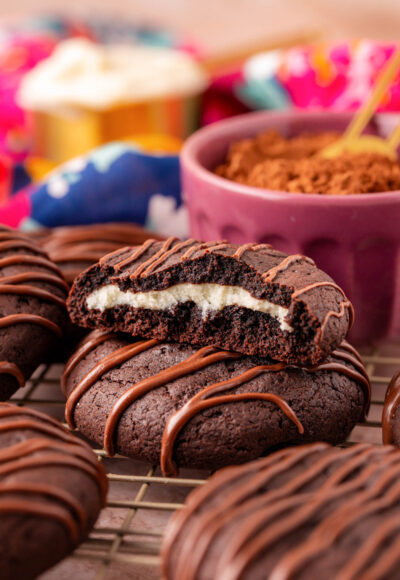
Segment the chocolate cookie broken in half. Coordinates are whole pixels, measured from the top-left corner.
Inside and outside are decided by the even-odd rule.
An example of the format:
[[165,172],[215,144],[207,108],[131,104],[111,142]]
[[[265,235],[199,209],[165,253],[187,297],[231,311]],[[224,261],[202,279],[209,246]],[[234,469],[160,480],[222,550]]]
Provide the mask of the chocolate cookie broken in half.
[[212,345],[250,355],[267,353],[274,360],[298,364],[314,364],[320,362],[341,343],[351,325],[353,314],[352,307],[342,291],[327,274],[317,268],[312,260],[302,255],[286,255],[265,244],[247,244],[239,246],[224,242],[201,243],[191,239],[186,241],[170,238],[164,241],[149,240],[139,247],[121,249],[104,257],[96,264],[78,276],[72,288],[68,302],[69,311],[73,322],[85,327],[108,329],[145,337],[202,345]]

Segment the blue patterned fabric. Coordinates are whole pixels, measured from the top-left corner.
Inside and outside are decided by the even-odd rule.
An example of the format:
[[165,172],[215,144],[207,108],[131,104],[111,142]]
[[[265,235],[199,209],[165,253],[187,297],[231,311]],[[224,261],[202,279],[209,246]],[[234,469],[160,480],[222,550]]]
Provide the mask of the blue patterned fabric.
[[8,202],[0,208],[0,222],[15,227],[31,229],[41,226],[49,227],[108,222],[113,221],[132,222],[143,225],[166,235],[186,236],[187,232],[187,224],[186,211],[182,204],[178,155],[161,153],[157,154],[143,151],[130,144],[114,142],[98,148],[85,155],[67,162],[53,170],[42,182],[28,185],[13,195]]
[[145,153],[123,143],[110,143],[93,151],[88,155],[74,159],[57,168],[37,189],[32,195],[31,200],[32,204],[31,219],[45,226],[84,224],[111,221],[130,221],[145,225],[152,217],[149,213],[149,204],[153,195],[165,196],[174,201],[176,209],[181,205],[179,166],[179,158],[175,155],[157,155]]

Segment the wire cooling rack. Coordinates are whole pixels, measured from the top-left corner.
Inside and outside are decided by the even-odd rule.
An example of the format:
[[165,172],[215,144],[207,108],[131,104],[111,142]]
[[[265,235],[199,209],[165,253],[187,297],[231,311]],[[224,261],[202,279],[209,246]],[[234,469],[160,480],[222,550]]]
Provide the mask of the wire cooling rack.
[[[171,514],[181,507],[188,493],[194,488],[203,484],[209,474],[190,470],[182,470],[179,478],[163,478],[156,467],[121,457],[107,458],[103,450],[94,448],[95,452],[106,468],[110,483],[108,502],[89,538],[68,558],[42,576],[40,580],[66,580],[74,576],[77,580],[155,580],[159,578],[159,551],[163,532]],[[381,444],[381,417],[384,395],[390,378],[400,367],[400,343],[365,349],[362,353],[372,384],[372,403],[367,422],[356,426],[345,445],[361,441]],[[44,411],[60,420],[64,419],[64,402],[60,387],[61,364],[39,368],[28,384],[11,399],[15,404],[26,405]]]

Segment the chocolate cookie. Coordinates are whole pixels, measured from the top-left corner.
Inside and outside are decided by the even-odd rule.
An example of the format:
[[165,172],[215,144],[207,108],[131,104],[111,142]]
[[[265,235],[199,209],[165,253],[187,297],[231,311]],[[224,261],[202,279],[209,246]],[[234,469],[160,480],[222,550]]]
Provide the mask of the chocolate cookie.
[[324,359],[344,339],[352,320],[352,307],[342,291],[329,276],[317,268],[312,260],[301,255],[288,256],[264,244],[249,244],[238,246],[223,242],[200,243],[193,240],[181,242],[174,237],[162,242],[149,240],[137,248],[125,248],[106,256],[76,279],[69,297],[69,310],[72,320],[79,325],[120,331],[135,335],[200,345],[210,345],[251,355],[268,353],[273,359],[296,364],[314,364]]
[[154,234],[137,225],[126,223],[107,223],[90,225],[58,227],[51,229],[43,230],[33,234],[39,244],[48,254],[52,261],[59,266],[67,282],[71,284],[79,273],[98,261],[101,257],[124,246],[141,244],[150,237],[163,238]]
[[107,480],[103,469],[88,445],[65,430],[60,423],[46,415],[27,408],[0,403],[0,575],[2,580],[33,579],[73,551],[80,542],[85,539],[93,526],[104,502],[107,490]]
[[165,476],[176,475],[178,466],[216,469],[225,465],[244,462],[261,456],[277,445],[323,440],[335,443],[343,441],[369,405],[369,382],[357,352],[345,342],[323,364],[307,369],[289,367],[266,358],[245,356],[208,346],[202,348],[176,343],[162,343],[154,339],[144,340],[94,330],[82,343],[66,365],[62,382],[67,399],[66,418],[70,426],[104,447],[111,456],[114,452],[160,464]]
[[382,426],[383,444],[393,444],[400,448],[400,371],[392,379],[386,393],[382,418]]
[[68,288],[57,266],[50,261],[44,251],[29,240],[26,236],[0,225],[0,401],[9,398],[25,381],[39,365],[47,360],[50,352],[61,336],[67,317],[65,302]]
[[177,512],[170,522],[165,535],[162,554],[163,580],[316,580],[398,580],[400,565],[400,451],[390,446],[376,446],[360,444],[344,449],[330,447],[322,442],[283,450],[241,467],[228,468],[214,475],[206,484],[190,494],[183,509]]

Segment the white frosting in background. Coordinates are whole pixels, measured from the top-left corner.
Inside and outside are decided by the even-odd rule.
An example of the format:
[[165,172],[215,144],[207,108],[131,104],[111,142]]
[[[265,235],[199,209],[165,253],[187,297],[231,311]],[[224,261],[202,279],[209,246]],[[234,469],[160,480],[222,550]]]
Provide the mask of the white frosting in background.
[[170,49],[146,46],[122,45],[99,45],[82,38],[68,39],[59,44],[50,57],[38,64],[33,70],[26,74],[21,84],[18,95],[19,104],[24,108],[32,110],[65,109],[77,107],[100,110],[123,104],[140,102],[160,97],[193,95],[202,92],[208,83],[206,75],[194,59],[184,52]]
[[293,331],[292,327],[284,320],[289,312],[287,308],[272,303],[267,300],[254,298],[248,291],[238,286],[229,286],[210,283],[196,284],[182,283],[163,290],[141,292],[121,291],[118,286],[110,284],[93,291],[86,299],[87,308],[90,310],[94,309],[102,311],[121,305],[131,306],[137,308],[144,308],[154,310],[166,310],[178,304],[193,301],[203,312],[203,316],[212,311],[218,311],[229,306],[237,306],[246,308],[257,312],[266,313],[278,320],[283,331]]

